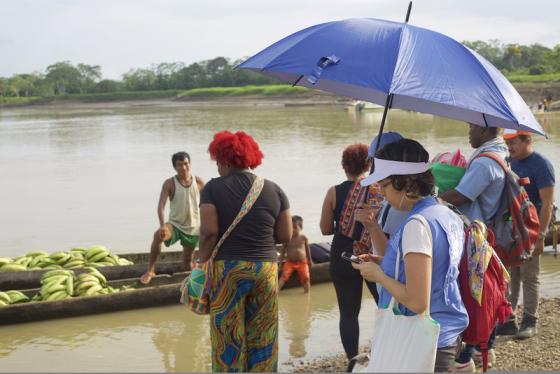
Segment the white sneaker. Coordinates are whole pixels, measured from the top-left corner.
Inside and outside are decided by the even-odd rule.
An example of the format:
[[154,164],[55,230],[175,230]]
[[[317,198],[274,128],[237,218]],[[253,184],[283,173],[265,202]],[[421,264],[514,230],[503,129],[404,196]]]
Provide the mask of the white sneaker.
[[476,372],[476,367],[474,362],[472,358],[466,363],[460,363],[456,361],[455,360],[452,369],[451,367],[451,372],[467,372],[471,373],[472,372]]
[[[495,350],[492,348],[488,350],[488,368],[491,368],[494,364],[496,360]],[[476,365],[477,366],[482,366],[482,352],[478,350],[475,348],[473,356],[474,361]]]

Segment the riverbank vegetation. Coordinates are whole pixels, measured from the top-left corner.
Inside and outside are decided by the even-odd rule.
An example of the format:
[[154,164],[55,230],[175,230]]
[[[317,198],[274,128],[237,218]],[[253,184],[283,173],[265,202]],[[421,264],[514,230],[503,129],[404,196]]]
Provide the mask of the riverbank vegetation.
[[[209,98],[225,96],[258,95],[268,96],[279,95],[291,95],[302,92],[302,88],[294,88],[275,80],[250,71],[233,69],[243,60],[232,61],[222,57],[187,65],[177,62],[155,64],[147,68],[132,69],[122,75],[122,80],[103,79],[101,66],[81,63],[75,65],[68,61],[58,62],[47,67],[44,72],[37,72],[26,74],[17,74],[10,77],[0,77],[0,104],[17,105],[57,100],[72,101],[108,101],[154,99],[176,97],[185,98]],[[482,41],[462,42],[467,46],[482,55],[498,68],[514,83],[535,83],[560,81],[560,44],[550,48],[537,44],[530,45],[506,44],[493,40],[488,42]]]

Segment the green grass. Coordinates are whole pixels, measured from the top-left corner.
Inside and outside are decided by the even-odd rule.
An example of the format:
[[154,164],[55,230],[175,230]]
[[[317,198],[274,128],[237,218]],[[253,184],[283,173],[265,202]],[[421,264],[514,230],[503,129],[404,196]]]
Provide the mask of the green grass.
[[286,96],[304,93],[309,91],[309,89],[302,87],[294,87],[287,85],[265,85],[261,86],[224,87],[200,88],[183,91],[179,94],[178,98],[212,98],[230,96],[246,96],[250,95],[273,96]]
[[141,100],[156,99],[177,97],[179,90],[161,90],[159,91],[128,91],[109,93],[99,93],[77,94],[72,94],[57,96],[53,99],[59,100],[85,102],[104,102],[128,100]]
[[22,105],[29,104],[34,102],[39,101],[43,98],[35,96],[23,97],[4,97],[0,96],[0,105],[4,104],[5,105]]
[[550,73],[548,74],[533,75],[525,74],[512,74],[506,75],[507,79],[513,83],[538,83],[549,82],[560,81],[560,73]]

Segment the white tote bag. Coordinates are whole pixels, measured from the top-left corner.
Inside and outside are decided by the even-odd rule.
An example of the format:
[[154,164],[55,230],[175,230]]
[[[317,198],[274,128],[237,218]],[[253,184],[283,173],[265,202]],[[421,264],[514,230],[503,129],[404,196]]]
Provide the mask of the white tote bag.
[[[393,309],[396,300],[393,296],[387,309],[379,309],[376,313],[375,324],[369,365],[366,372],[433,372],[435,364],[437,345],[440,329],[439,324],[429,316],[429,306],[425,313],[413,316],[395,315]],[[399,250],[396,261],[395,277],[398,281],[400,256]]]

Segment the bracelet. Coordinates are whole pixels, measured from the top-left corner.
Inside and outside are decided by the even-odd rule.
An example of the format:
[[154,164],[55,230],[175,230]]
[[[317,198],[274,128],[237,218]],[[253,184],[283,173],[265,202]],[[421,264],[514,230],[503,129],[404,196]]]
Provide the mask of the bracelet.
[[541,240],[546,238],[546,233],[544,232],[539,232],[538,239]]

